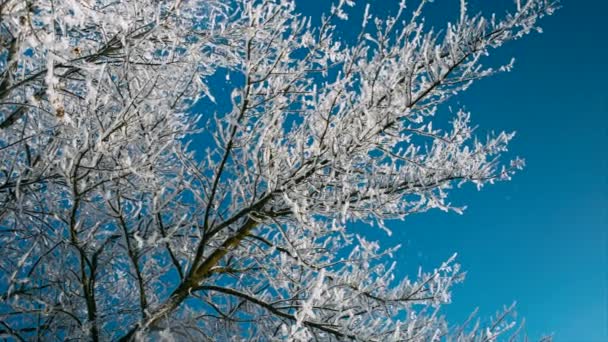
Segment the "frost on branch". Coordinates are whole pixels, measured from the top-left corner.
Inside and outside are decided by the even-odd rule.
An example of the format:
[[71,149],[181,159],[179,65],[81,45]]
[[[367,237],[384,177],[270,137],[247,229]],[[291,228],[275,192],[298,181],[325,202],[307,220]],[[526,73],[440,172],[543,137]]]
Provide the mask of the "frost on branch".
[[447,199],[452,188],[469,182],[479,186],[510,178],[524,161],[500,162],[514,133],[499,133],[477,138],[468,111],[455,109],[449,122],[437,121],[435,114],[448,108],[442,105],[480,79],[512,68],[513,62],[494,68],[482,66],[483,57],[504,43],[538,30],[537,20],[557,7],[551,0],[517,1],[513,11],[502,18],[475,16],[462,0],[460,13],[438,31],[425,26],[423,18],[428,1],[401,2],[394,17],[376,18],[373,6],[366,6],[360,34],[353,44],[343,41],[334,28],[346,20],[354,1],[340,0],[329,6],[318,27],[298,13],[293,0],[181,0],[172,1],[142,0],[0,0],[0,299],[0,336],[17,339],[168,340],[268,339],[492,341],[512,326],[504,315],[491,325],[453,328],[440,316],[439,307],[451,301],[451,286],[464,278],[453,258],[433,271],[422,271],[410,279],[395,279],[394,248],[385,249],[348,229],[351,222],[363,222],[389,231],[384,222],[433,209],[463,211]]

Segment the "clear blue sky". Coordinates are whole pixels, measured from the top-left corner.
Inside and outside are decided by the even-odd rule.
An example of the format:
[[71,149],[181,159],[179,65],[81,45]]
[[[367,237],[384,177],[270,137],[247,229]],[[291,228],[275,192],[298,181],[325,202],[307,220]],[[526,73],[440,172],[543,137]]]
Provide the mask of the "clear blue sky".
[[[459,100],[472,114],[480,133],[490,130],[514,130],[518,133],[510,151],[527,159],[527,167],[510,182],[484,188],[481,192],[468,188],[454,194],[452,202],[466,203],[469,207],[463,216],[434,212],[411,217],[405,221],[391,224],[395,235],[389,240],[381,234],[376,235],[388,242],[402,241],[406,247],[400,254],[401,272],[408,273],[419,265],[433,267],[456,251],[460,254],[459,260],[468,272],[467,281],[455,289],[454,302],[444,311],[453,322],[461,320],[478,305],[485,316],[517,299],[519,316],[526,317],[529,336],[537,339],[542,333],[554,333],[556,341],[579,342],[608,341],[608,213],[608,152],[608,119],[606,21],[608,2],[600,0],[564,0],[560,11],[542,22],[545,33],[532,35],[503,47],[491,57],[491,61],[506,62],[513,56],[517,58],[515,71],[478,82]],[[438,0],[429,7],[437,17],[457,15],[458,0]],[[297,0],[298,7],[307,15],[317,16],[330,5],[324,0]],[[513,4],[510,0],[469,0],[473,9],[502,12],[505,4]],[[345,35],[357,30],[366,0],[360,0],[353,12],[353,31],[344,26]],[[397,7],[398,0],[371,1],[376,12],[385,13]]]

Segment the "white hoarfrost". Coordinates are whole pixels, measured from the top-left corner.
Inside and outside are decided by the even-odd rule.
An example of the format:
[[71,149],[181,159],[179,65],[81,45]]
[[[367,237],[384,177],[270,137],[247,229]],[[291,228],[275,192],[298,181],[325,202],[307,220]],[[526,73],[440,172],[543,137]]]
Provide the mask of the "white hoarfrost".
[[[481,64],[484,56],[504,43],[539,29],[536,20],[556,9],[553,0],[519,0],[502,20],[475,15],[464,0],[451,22],[438,29],[428,28],[423,18],[428,1],[400,1],[393,17],[376,17],[373,5],[364,7],[362,23],[346,23],[355,1],[341,0],[327,6],[327,15],[316,21],[298,14],[294,0],[0,0],[0,337],[18,340],[248,340],[493,341],[513,324],[505,313],[488,325],[454,326],[446,324],[438,309],[451,300],[450,290],[464,276],[453,258],[436,269],[404,279],[395,279],[394,248],[366,240],[364,232],[351,230],[355,221],[388,230],[386,222],[433,209],[463,211],[448,201],[449,190],[464,183],[485,184],[508,178],[524,164],[521,159],[503,163],[499,158],[514,134],[504,132],[476,139],[468,111],[448,109],[446,102],[477,80],[512,68],[513,62],[492,69]],[[335,27],[347,25],[362,31],[352,40],[341,39]],[[449,120],[435,120],[438,109],[452,116]]]

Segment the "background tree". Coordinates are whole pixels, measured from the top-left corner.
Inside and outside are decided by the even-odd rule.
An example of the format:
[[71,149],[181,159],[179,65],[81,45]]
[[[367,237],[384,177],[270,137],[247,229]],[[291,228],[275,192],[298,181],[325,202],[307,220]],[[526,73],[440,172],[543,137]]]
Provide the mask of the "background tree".
[[451,187],[471,182],[479,186],[507,178],[524,163],[519,158],[503,166],[498,158],[514,134],[504,132],[482,140],[474,138],[469,113],[456,109],[450,123],[432,122],[438,107],[477,80],[511,68],[512,63],[495,69],[482,66],[481,59],[492,49],[537,29],[537,20],[557,7],[551,0],[516,1],[514,12],[500,20],[469,14],[464,0],[456,20],[438,31],[426,28],[422,15],[427,1],[400,3],[395,17],[377,18],[368,5],[357,41],[348,46],[335,34],[336,21],[347,19],[346,7],[354,2],[342,0],[332,6],[317,28],[296,12],[294,1],[96,0],[0,0],[0,334],[13,340],[174,338],[188,340],[266,339],[381,340],[492,340],[512,326],[504,311],[489,327],[449,327],[439,314],[440,306],[450,301],[450,287],[464,278],[453,257],[433,271],[408,279],[394,279],[391,257],[397,246],[386,249],[347,228],[349,222],[363,222],[389,232],[383,221],[433,209],[462,211],[446,201]]

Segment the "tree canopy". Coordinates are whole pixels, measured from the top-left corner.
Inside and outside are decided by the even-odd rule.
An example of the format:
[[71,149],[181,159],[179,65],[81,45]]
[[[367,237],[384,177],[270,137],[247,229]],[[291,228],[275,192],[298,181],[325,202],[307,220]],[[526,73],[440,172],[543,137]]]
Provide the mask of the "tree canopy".
[[464,0],[459,13],[438,30],[423,21],[427,1],[400,1],[393,16],[376,17],[373,6],[366,6],[363,22],[348,21],[359,32],[356,41],[348,44],[337,34],[336,25],[347,19],[352,0],[336,0],[318,26],[298,12],[292,0],[0,0],[0,337],[17,340],[133,340],[137,339],[194,340],[430,340],[491,341],[514,325],[504,312],[487,327],[448,324],[438,310],[450,300],[451,286],[464,278],[454,258],[411,279],[395,279],[394,246],[383,247],[349,228],[349,223],[360,222],[391,232],[385,222],[434,209],[462,211],[447,200],[451,188],[467,183],[482,185],[508,179],[525,163],[520,159],[502,162],[499,158],[515,134],[504,132],[477,139],[468,111],[454,108],[449,123],[435,120],[436,110],[478,80],[512,68],[513,62],[494,68],[482,65],[483,57],[504,43],[538,30],[537,19],[553,12],[558,4],[550,0],[516,1],[512,12],[500,17],[471,14]]

